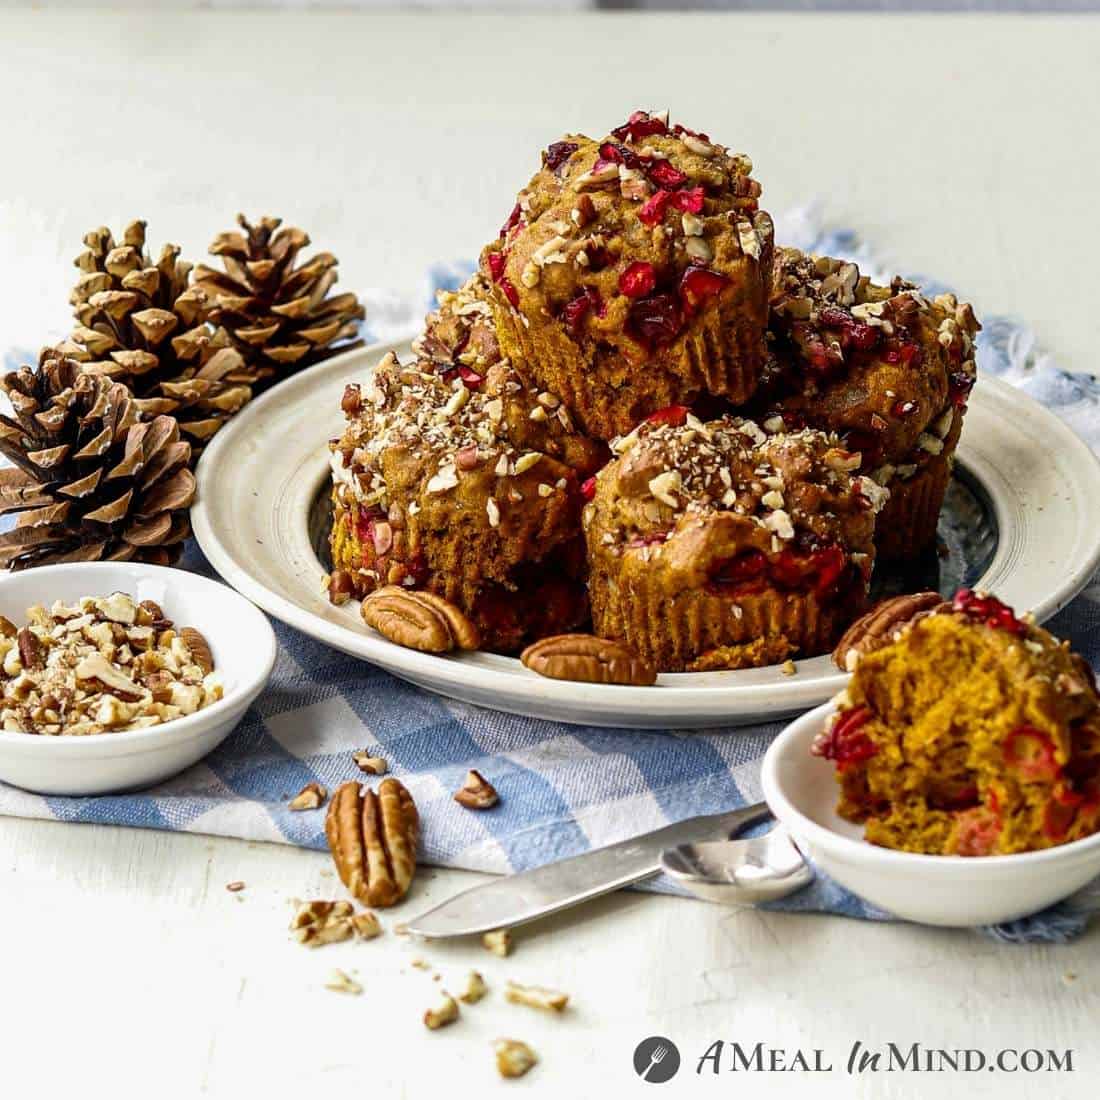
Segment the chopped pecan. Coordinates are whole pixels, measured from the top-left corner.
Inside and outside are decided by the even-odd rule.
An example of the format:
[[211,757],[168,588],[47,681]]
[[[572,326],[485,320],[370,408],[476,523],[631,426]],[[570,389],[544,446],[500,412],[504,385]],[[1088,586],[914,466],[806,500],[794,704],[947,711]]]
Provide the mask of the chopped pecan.
[[558,1013],[563,1012],[568,1003],[569,998],[567,994],[540,986],[526,986],[510,981],[506,985],[505,998],[511,1003],[520,1004]]
[[344,941],[354,937],[371,938],[359,925],[360,915],[355,914],[352,904],[346,901],[334,901],[316,900],[301,904],[297,910],[290,926],[298,942],[313,947]]
[[510,954],[512,946],[511,936],[508,929],[499,929],[482,934],[482,945],[493,954],[499,957],[505,957]]
[[476,971],[472,971],[468,974],[466,989],[459,996],[459,1000],[468,1004],[477,1003],[487,994],[488,988],[481,974]]
[[329,990],[354,995],[360,995],[363,991],[362,985],[349,976],[344,970],[334,969],[324,987]]
[[430,1029],[435,1030],[453,1023],[459,1018],[459,1010],[458,1005],[454,998],[444,991],[439,1005],[433,1009],[429,1009],[424,1013],[423,1022]]
[[389,585],[372,593],[363,600],[360,610],[364,621],[389,640],[401,646],[426,652],[443,653],[457,648],[470,650],[479,648],[480,640],[477,628],[458,608],[434,594]]
[[357,751],[352,754],[354,763],[362,772],[373,775],[381,775],[386,773],[389,769],[388,763],[384,758],[372,756],[367,751]]
[[192,627],[183,627],[180,631],[180,637],[190,652],[194,663],[201,668],[204,675],[208,675],[214,669],[214,662],[211,650],[205,637],[196,629]]
[[376,794],[355,782],[344,783],[335,793],[330,804],[325,825],[326,836],[339,877],[350,892],[365,905],[387,907],[398,903],[407,893],[416,869],[416,851],[419,835],[419,818],[410,794],[398,780],[389,777],[381,783]]
[[853,623],[843,635],[833,652],[834,663],[843,671],[853,671],[860,657],[890,644],[902,628],[931,614],[950,606],[939,593],[931,591],[898,596],[881,601]]
[[346,570],[334,570],[330,576],[327,591],[330,602],[334,605],[339,606],[345,603],[354,595],[355,583],[351,573]]
[[624,643],[583,634],[563,634],[542,639],[527,647],[521,654],[522,663],[536,673],[550,678],[597,683],[645,686],[655,684],[657,669],[645,661]]
[[487,809],[497,804],[499,797],[495,788],[477,770],[469,770],[462,786],[454,795],[455,801],[468,809]]
[[288,808],[293,811],[304,811],[317,809],[321,807],[329,794],[324,786],[316,782],[309,782],[288,804]]
[[17,641],[20,659],[23,669],[29,669],[41,668],[44,663],[42,653],[42,647],[36,635],[28,627],[24,627],[17,632]]
[[498,1072],[501,1076],[507,1078],[518,1078],[527,1073],[539,1060],[531,1047],[522,1041],[504,1038],[493,1042]]

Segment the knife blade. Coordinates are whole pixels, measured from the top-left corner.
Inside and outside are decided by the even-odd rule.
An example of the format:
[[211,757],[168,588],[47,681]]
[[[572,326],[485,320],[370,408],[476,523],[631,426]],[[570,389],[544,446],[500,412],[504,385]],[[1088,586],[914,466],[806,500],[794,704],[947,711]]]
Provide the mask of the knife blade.
[[471,935],[533,921],[634,883],[658,873],[661,851],[678,845],[727,838],[771,814],[765,802],[724,813],[696,817],[623,841],[468,889],[429,910],[405,925],[410,933],[430,938]]

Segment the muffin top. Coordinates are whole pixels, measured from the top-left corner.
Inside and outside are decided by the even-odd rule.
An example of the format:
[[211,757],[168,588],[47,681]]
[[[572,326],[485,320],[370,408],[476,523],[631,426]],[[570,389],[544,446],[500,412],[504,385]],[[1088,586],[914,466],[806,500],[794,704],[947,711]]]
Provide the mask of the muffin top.
[[522,501],[523,490],[511,483],[518,475],[525,483],[538,473],[550,488],[546,491],[538,480],[529,487],[542,496],[564,491],[560,481],[586,477],[603,460],[604,448],[577,433],[566,410],[552,393],[528,391],[497,346],[482,278],[476,275],[456,291],[439,294],[439,309],[427,318],[425,332],[413,343],[418,362],[403,366],[392,352],[375,370],[365,390],[357,384],[346,387],[342,403],[348,425],[342,437],[330,444],[335,482],[348,486],[362,505],[385,512],[397,492],[399,509],[421,494],[444,502],[462,481],[473,492],[499,499],[499,508]]
[[776,252],[769,337],[773,359],[764,416],[779,414],[789,427],[807,423],[843,434],[850,449],[861,451],[865,469],[876,468],[876,478],[887,484],[895,472],[912,476],[916,464],[941,452],[964,407],[975,379],[974,338],[980,327],[969,304],[959,302],[949,293],[927,300],[913,284],[895,277],[888,287],[871,282],[854,263],[809,255],[789,247]]
[[654,415],[612,447],[618,456],[585,488],[594,499],[586,508],[584,521],[590,546],[600,553],[639,553],[646,561],[664,557],[672,567],[684,571],[688,582],[708,581],[732,591],[742,582],[755,584],[766,572],[785,587],[800,587],[804,581],[823,591],[834,587],[850,564],[866,580],[873,562],[874,517],[889,494],[869,478],[854,473],[860,457],[845,450],[836,436],[816,430],[770,433],[751,420],[730,416],[704,423],[682,407],[674,407]]
[[483,254],[482,265],[501,297],[533,324],[552,317],[575,340],[587,339],[639,362],[655,349],[672,342],[711,298],[771,261],[772,223],[757,207],[761,188],[751,176],[751,161],[680,125],[669,127],[666,116],[638,112],[600,142],[581,135],[567,135],[544,150],[542,168],[522,191],[498,238]]

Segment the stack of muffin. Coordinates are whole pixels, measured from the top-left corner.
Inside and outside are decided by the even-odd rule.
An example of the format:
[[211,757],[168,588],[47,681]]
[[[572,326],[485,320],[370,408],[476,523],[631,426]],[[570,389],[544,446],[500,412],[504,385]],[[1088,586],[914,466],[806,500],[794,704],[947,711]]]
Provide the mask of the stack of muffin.
[[622,641],[663,672],[750,667],[826,652],[865,605],[874,560],[918,556],[933,540],[974,373],[975,314],[949,294],[928,300],[909,282],[874,285],[853,264],[776,247],[749,159],[661,116],[639,111],[602,141],[571,134],[549,146],[473,278],[429,316],[412,365],[386,359],[365,387],[349,386],[343,399],[349,427],[333,445],[332,598],[362,597],[384,584],[423,588],[452,602],[476,623],[485,649],[509,653],[540,637],[591,625],[595,635]]

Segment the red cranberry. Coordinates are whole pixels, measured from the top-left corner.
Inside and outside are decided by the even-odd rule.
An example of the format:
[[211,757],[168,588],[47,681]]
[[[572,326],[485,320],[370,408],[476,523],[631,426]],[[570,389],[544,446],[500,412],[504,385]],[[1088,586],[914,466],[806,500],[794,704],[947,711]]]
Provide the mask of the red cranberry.
[[697,214],[702,212],[706,193],[701,185],[693,188],[687,188],[674,192],[669,198],[669,205],[684,212]]
[[732,589],[737,589],[740,594],[746,594],[754,588],[762,588],[765,575],[768,569],[767,556],[759,550],[751,549],[721,563],[709,578],[711,584],[725,591],[725,595],[733,595]]
[[965,407],[970,393],[975,383],[975,378],[963,371],[954,371],[949,376],[949,394],[951,402],[955,407],[960,409]]
[[514,286],[508,278],[502,276],[498,281],[499,286],[507,299],[514,309],[519,307],[519,296]]
[[872,326],[862,322],[854,322],[848,330],[848,334],[852,345],[861,350],[869,350],[877,344],[879,339],[879,330]]
[[683,426],[691,410],[686,406],[680,405],[671,405],[655,411],[645,418],[645,422],[660,425]]
[[356,532],[358,541],[364,548],[368,548],[373,552],[375,525],[386,518],[385,512],[376,507],[360,509],[356,521]]
[[618,284],[620,292],[631,298],[640,298],[649,294],[654,290],[656,283],[656,276],[652,264],[640,261],[630,264],[620,276]]
[[849,328],[854,320],[848,312],[835,306],[826,306],[819,311],[819,322],[826,327],[845,329]]
[[720,293],[729,281],[726,276],[702,267],[692,266],[685,270],[679,285],[679,294],[687,315],[691,316],[709,299]]
[[793,588],[811,587],[819,597],[827,596],[834,591],[848,564],[846,555],[840,547],[831,544],[817,548],[806,554],[798,554],[789,549],[784,549],[772,564],[772,576],[782,587]]
[[594,499],[596,488],[596,476],[591,476],[582,483],[580,489],[582,497],[586,502]]
[[663,135],[669,132],[666,123],[644,111],[639,110],[632,113],[627,122],[611,131],[613,135],[620,140],[626,140],[637,141],[646,136],[653,135]]
[[627,332],[644,347],[649,350],[669,342],[680,332],[683,322],[680,306],[675,297],[669,294],[657,294],[637,301],[630,309],[626,325]]
[[552,171],[556,172],[559,167],[566,162],[579,147],[577,144],[569,142],[555,142],[550,145],[543,155],[544,165]]
[[476,372],[467,366],[463,365],[458,368],[458,375],[466,387],[470,389],[476,389],[481,385],[484,380],[482,375]]
[[995,597],[989,595],[979,596],[970,589],[962,588],[957,591],[953,601],[953,609],[962,612],[992,628],[1005,630],[1016,635],[1023,635],[1026,631],[1026,625],[1016,617],[1013,610]]
[[611,163],[619,164],[635,170],[646,171],[649,163],[648,159],[644,158],[625,146],[609,142],[603,142],[599,148],[599,160],[596,165]]
[[993,851],[1003,826],[1001,818],[984,807],[979,806],[959,814],[955,831],[956,839],[956,851],[958,855],[972,857],[987,856]]
[[670,199],[670,192],[663,190],[658,190],[642,205],[638,212],[639,221],[648,226],[655,226],[661,222]]
[[658,531],[636,537],[630,540],[626,544],[628,548],[638,548],[658,544],[666,542],[670,535],[670,531]]
[[499,236],[502,238],[507,238],[510,232],[522,222],[522,212],[519,204],[517,203],[510,213],[508,218],[501,228]]
[[1069,786],[1060,784],[1054,788],[1053,795],[1044,812],[1043,831],[1045,837],[1055,842],[1065,839],[1078,814],[1079,809],[1085,801],[1085,796]]
[[672,128],[673,132],[678,136],[686,134],[696,137],[705,142],[710,143],[710,139],[708,135],[704,133],[696,131],[677,123]]
[[687,181],[687,176],[667,161],[658,160],[649,165],[647,173],[649,178],[661,188],[670,190],[674,190],[684,185]]
[[1061,769],[1055,758],[1055,747],[1050,736],[1044,731],[1032,726],[1021,726],[1010,732],[1003,745],[1003,757],[1007,765],[1016,770],[1024,780],[1053,780],[1061,774]]
[[894,416],[900,418],[905,418],[911,415],[917,410],[918,406],[916,402],[909,400],[898,400],[893,406],[892,411]]
[[490,252],[487,257],[487,261],[491,277],[494,282],[499,282],[503,275],[505,268],[506,258],[503,252]]
[[866,706],[859,706],[838,715],[831,729],[822,741],[814,746],[816,753],[836,763],[839,772],[874,756],[879,751],[871,740],[862,730],[871,717],[871,709]]
[[567,328],[575,338],[581,334],[584,319],[590,310],[596,311],[597,316],[604,316],[606,308],[599,294],[595,289],[585,287],[562,308],[562,318]]

